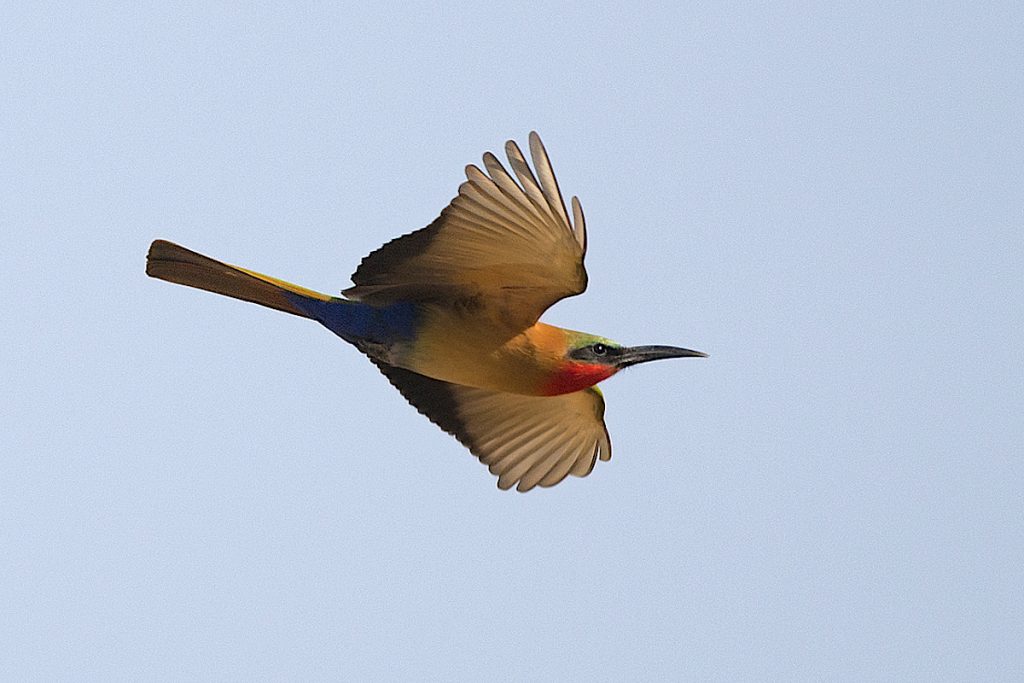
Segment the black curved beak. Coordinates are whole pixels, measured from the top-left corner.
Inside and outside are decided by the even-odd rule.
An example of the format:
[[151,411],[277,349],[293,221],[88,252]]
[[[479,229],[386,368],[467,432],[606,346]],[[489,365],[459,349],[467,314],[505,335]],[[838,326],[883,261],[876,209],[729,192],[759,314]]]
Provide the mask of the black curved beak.
[[670,346],[656,345],[649,346],[624,347],[616,363],[620,368],[661,359],[691,357],[709,357],[705,353],[688,349]]

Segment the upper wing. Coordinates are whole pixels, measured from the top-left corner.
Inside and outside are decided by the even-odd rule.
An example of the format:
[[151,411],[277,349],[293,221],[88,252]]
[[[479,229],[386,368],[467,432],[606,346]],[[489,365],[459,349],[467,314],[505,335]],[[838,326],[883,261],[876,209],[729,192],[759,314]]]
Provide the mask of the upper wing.
[[562,298],[583,292],[588,281],[583,263],[586,246],[585,222],[578,198],[572,197],[573,222],[570,221],[546,152],[537,133],[531,132],[529,139],[536,177],[515,142],[506,142],[506,151],[518,184],[491,152],[484,155],[485,173],[471,164],[466,170],[468,180],[460,186],[458,195],[428,227],[393,240],[365,257],[352,277],[355,286],[344,291],[345,296],[373,304],[386,304],[401,300],[442,302],[457,305],[464,301],[490,308],[490,315],[520,330],[534,324],[544,310]]
[[497,475],[499,488],[507,489],[517,484],[517,491],[527,491],[537,485],[544,487],[553,486],[570,474],[581,477],[591,473],[597,458],[608,460],[611,456],[610,440],[603,420],[604,402],[601,393],[594,387],[573,393],[550,397],[528,396],[474,388],[432,379],[414,372],[374,361],[389,380],[415,408],[448,433],[452,434]]

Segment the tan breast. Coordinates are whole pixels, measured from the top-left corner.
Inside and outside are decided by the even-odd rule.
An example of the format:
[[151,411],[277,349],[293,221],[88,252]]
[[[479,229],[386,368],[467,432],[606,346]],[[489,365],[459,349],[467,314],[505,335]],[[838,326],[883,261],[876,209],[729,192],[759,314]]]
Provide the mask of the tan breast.
[[540,395],[564,357],[565,333],[559,328],[539,323],[520,334],[510,338],[500,325],[488,325],[485,319],[475,316],[466,316],[447,308],[433,309],[423,317],[424,322],[418,331],[416,341],[393,350],[393,363],[432,378],[463,385],[529,395]]

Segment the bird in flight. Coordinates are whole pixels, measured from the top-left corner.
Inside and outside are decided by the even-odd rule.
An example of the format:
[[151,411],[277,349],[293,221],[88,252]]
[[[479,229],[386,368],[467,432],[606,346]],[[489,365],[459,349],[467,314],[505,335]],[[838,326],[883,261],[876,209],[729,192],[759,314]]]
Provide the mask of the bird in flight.
[[555,301],[584,292],[588,281],[583,261],[587,244],[583,212],[577,197],[572,197],[570,220],[544,146],[535,131],[528,136],[533,170],[514,140],[505,143],[511,174],[490,151],[483,156],[484,170],[470,164],[456,197],[429,226],[390,241],[364,258],[352,276],[353,285],[336,298],[240,267],[228,265],[164,240],[155,240],[148,251],[146,273],[153,277],[233,297],[317,321],[365,354],[418,411],[461,442],[498,477],[498,488],[522,491],[556,485],[571,474],[582,478],[591,472],[597,460],[611,459],[610,439],[604,421],[604,398],[596,384],[626,367],[659,359],[707,356],[701,352],[670,346],[623,346],[603,337],[548,325],[537,320]]

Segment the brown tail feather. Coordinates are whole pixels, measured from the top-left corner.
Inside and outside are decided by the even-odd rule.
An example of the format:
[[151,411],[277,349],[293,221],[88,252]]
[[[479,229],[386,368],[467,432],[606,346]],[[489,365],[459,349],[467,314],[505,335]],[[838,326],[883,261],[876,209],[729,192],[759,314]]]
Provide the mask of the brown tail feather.
[[274,278],[223,263],[164,240],[156,240],[151,244],[147,257],[146,274],[152,277],[237,298],[303,317],[310,317],[293,304],[287,292],[324,301],[331,297]]

